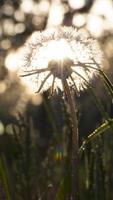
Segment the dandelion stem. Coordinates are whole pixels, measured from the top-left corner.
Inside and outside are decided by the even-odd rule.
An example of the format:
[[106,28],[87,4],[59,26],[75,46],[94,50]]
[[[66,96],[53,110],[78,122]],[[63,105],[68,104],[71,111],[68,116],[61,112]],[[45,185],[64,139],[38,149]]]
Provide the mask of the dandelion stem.
[[66,96],[67,97],[70,110],[71,119],[72,123],[72,156],[71,154],[72,158],[71,157],[72,161],[72,195],[71,200],[77,200],[78,198],[78,122],[76,112],[75,106],[75,102],[73,98],[73,95],[70,89],[66,80],[62,80],[62,82]]

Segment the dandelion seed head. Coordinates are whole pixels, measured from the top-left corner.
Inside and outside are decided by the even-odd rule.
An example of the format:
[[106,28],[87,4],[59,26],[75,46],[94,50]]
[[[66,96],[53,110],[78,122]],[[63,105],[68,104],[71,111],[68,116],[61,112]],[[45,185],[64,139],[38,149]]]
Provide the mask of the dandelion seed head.
[[73,52],[70,47],[67,41],[63,39],[62,39],[55,41],[53,40],[48,43],[47,48],[47,55],[48,65],[48,69],[51,71],[52,75],[60,79],[68,78],[71,73],[71,66],[75,65],[74,64],[73,59],[74,59],[74,55]]
[[31,87],[34,92],[42,92],[46,90],[50,87],[54,90],[59,88],[63,91],[62,82],[63,80],[67,80],[68,84],[72,87],[76,87],[78,91],[83,89],[85,86],[85,80],[89,82],[97,72],[97,68],[102,67],[102,63],[103,57],[102,52],[97,41],[85,32],[79,31],[73,28],[65,27],[61,27],[59,28],[55,28],[46,30],[42,32],[35,32],[26,43],[24,49],[23,58],[21,61],[21,66],[19,70],[19,74],[21,75],[23,80]]
[[70,57],[71,57],[73,53],[70,46],[69,46],[68,42],[64,39],[62,39],[55,41],[53,40],[48,43],[47,48],[47,55],[48,61],[51,61],[51,59],[58,60],[62,60],[69,56]]

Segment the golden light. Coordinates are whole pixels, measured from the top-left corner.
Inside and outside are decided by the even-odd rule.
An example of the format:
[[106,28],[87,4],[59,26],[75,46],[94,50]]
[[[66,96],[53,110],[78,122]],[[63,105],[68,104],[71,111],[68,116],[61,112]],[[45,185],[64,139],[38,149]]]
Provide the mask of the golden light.
[[6,89],[7,88],[5,83],[2,81],[0,81],[0,94],[4,93]]
[[[76,29],[67,27],[61,27],[57,28],[49,29],[42,32],[36,32],[30,37],[26,43],[25,47],[23,50],[23,58],[18,73],[21,77],[24,82],[29,86],[33,92],[43,92],[49,89],[50,87],[52,91],[59,89],[63,91],[63,80],[67,80],[68,84],[72,87],[76,86],[77,90],[79,91],[83,89],[84,79],[88,80],[93,78],[94,73],[98,72],[92,68],[86,69],[89,68],[88,63],[94,67],[101,65],[102,57],[102,53],[99,46],[97,41],[89,36],[87,32],[82,30],[83,31],[77,31]],[[93,58],[94,58],[98,65],[95,64]]]
[[104,31],[105,23],[104,25],[105,21],[103,24],[103,19],[98,16],[99,15],[92,15],[90,14],[88,18],[87,25],[88,30],[92,33],[91,34],[95,36],[96,37],[100,37],[103,33],[103,29]]
[[72,20],[72,24],[77,27],[81,27],[85,25],[86,21],[86,15],[84,14],[78,14],[78,13],[74,15]]
[[15,34],[15,32],[14,27],[15,27],[14,23],[12,19],[5,19],[3,22],[3,30],[6,35],[11,35],[11,36]]
[[55,150],[54,157],[54,158],[56,161],[60,161],[64,158],[62,146],[58,145]]
[[21,50],[23,49],[20,48],[16,51],[10,51],[10,53],[6,56],[5,63],[6,68],[11,71],[15,71],[18,70],[20,61],[21,61]]
[[112,8],[113,10],[113,5],[111,0],[96,0],[91,10],[91,12],[92,12],[98,15],[103,15],[111,17],[111,14],[113,17],[113,13]]
[[[64,39],[59,39],[61,40],[53,40],[49,41],[49,42],[39,49],[39,51],[36,51],[31,65],[32,66],[32,70],[36,70],[38,66],[38,69],[44,68],[42,69],[47,68],[50,61],[53,60],[59,62],[57,61],[62,61],[62,67],[64,66],[63,64],[63,60],[66,58],[73,59],[74,57],[73,51],[72,51],[71,47],[70,47],[68,42]],[[27,76],[22,79],[22,82],[29,87],[30,91],[32,91],[36,92],[37,90],[37,85],[40,85],[45,78],[50,72],[51,70],[49,71],[45,71],[44,73],[40,73],[40,78],[38,78],[38,84],[37,83],[37,78],[35,78],[39,75],[30,76],[32,77]],[[51,74],[47,81],[45,81],[45,90],[52,85],[53,79],[54,78],[52,72]],[[57,89],[57,85],[62,91],[63,89],[62,84],[60,79],[57,77],[56,76],[55,81],[54,88]],[[36,34],[35,32],[32,36],[32,41],[36,42],[34,40],[35,36],[36,38]],[[24,74],[25,73],[25,69],[24,71],[20,72],[20,74]],[[49,30],[52,31],[52,29]],[[59,66],[58,66],[59,68],[61,67]],[[32,81],[32,85],[31,83]],[[56,67],[57,69],[57,66]],[[27,72],[27,69],[26,70]]]
[[96,37],[100,37],[106,33],[106,31],[113,31],[113,5],[111,0],[96,0],[91,9],[89,14],[87,18],[87,27],[88,29],[91,33],[93,35]]
[[57,26],[62,24],[63,18],[64,18],[65,8],[62,4],[60,0],[53,0],[49,11],[49,15],[48,20],[47,27]]
[[0,120],[0,135],[3,135],[5,129],[3,124]]
[[65,39],[60,39],[62,40],[55,41],[53,40],[48,43],[46,50],[46,55],[48,62],[52,60],[62,60],[68,57],[68,58],[72,58],[72,60],[74,56],[72,51],[68,43]]
[[15,11],[14,16],[15,19],[20,22],[24,22],[25,18],[25,16],[24,12],[20,9],[19,9]]
[[[20,48],[16,51],[11,51],[7,56],[5,60],[5,67],[10,71],[14,72],[14,73],[18,71],[21,65],[21,59],[23,52],[23,48],[24,47]],[[30,81],[26,81],[22,79],[21,78],[21,83],[26,86],[26,93],[30,95],[34,94],[33,93],[32,91],[33,91],[34,84],[31,84]],[[5,90],[4,89],[4,88],[1,84],[2,89],[1,91]]]
[[10,48],[11,46],[11,41],[9,39],[5,39],[1,41],[1,47],[6,50]]
[[36,15],[43,14],[47,14],[49,9],[50,4],[47,0],[43,0],[39,2],[38,3],[32,0],[27,1],[29,0],[22,0],[22,2],[20,6],[20,8],[23,12],[28,13],[32,13]]
[[15,34],[21,33],[25,31],[25,27],[24,23],[19,23],[15,25]]
[[38,4],[38,13],[45,14],[47,14],[49,10],[50,4],[51,3],[47,0],[41,0]]
[[32,11],[34,7],[34,2],[31,0],[22,0],[22,2],[20,6],[22,11],[26,13],[28,13],[32,12]]
[[69,0],[69,4],[71,8],[76,9],[78,9],[82,8],[85,4],[85,0]]
[[6,15],[10,15],[9,16],[13,15],[14,11],[13,5],[12,7],[7,1],[7,6],[3,6],[2,9],[3,9],[3,13]]

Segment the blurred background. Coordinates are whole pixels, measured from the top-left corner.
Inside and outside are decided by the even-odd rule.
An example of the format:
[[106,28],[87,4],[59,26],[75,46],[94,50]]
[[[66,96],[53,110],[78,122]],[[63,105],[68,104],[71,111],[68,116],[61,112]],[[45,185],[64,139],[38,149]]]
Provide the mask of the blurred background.
[[[0,199],[17,200],[44,200],[59,199],[69,200],[68,196],[70,192],[69,179],[68,174],[70,167],[67,163],[67,160],[69,163],[68,150],[69,137],[71,133],[69,120],[70,118],[65,104],[63,100],[61,91],[49,99],[48,91],[41,95],[32,93],[28,87],[23,83],[17,75],[18,65],[20,58],[20,52],[25,42],[34,31],[42,31],[49,27],[68,26],[72,26],[78,29],[87,30],[91,35],[97,39],[100,44],[105,56],[105,62],[102,67],[112,84],[113,80],[113,71],[112,67],[113,59],[113,0],[0,0]],[[82,166],[80,170],[80,188],[81,194],[79,199],[100,199],[109,200],[113,198],[112,190],[113,178],[113,173],[112,166],[113,162],[112,153],[113,147],[112,140],[113,142],[112,130],[107,130],[106,134],[88,145],[87,150],[81,155],[81,162]],[[81,92],[79,96],[75,97],[77,102],[78,108],[79,131],[80,137],[80,146],[85,138],[104,122],[105,118],[100,111],[88,89]],[[97,96],[108,117],[112,119],[113,113],[112,97],[99,77],[93,80],[93,86]],[[65,184],[62,186],[63,177],[66,177]]]

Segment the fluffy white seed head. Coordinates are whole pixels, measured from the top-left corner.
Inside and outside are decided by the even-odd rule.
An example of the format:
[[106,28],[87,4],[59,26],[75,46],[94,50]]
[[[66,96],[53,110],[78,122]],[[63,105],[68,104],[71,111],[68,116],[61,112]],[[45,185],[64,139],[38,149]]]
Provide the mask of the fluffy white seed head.
[[76,87],[78,91],[85,87],[85,79],[88,83],[92,79],[94,74],[97,74],[98,68],[102,66],[102,52],[97,41],[85,32],[83,33],[73,28],[65,27],[61,27],[59,28],[49,29],[42,32],[35,32],[26,43],[23,51],[23,56],[20,68],[19,73],[24,81],[27,82],[34,92],[42,92],[46,90],[50,87],[54,89],[61,88],[59,89],[63,90],[62,86],[62,82],[65,78],[70,86],[71,87]]

